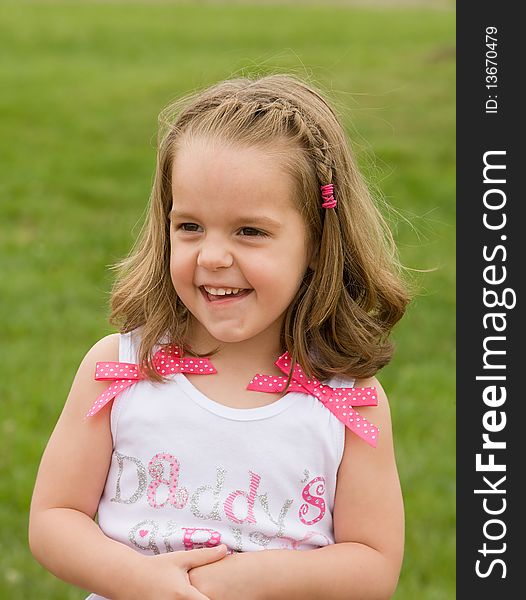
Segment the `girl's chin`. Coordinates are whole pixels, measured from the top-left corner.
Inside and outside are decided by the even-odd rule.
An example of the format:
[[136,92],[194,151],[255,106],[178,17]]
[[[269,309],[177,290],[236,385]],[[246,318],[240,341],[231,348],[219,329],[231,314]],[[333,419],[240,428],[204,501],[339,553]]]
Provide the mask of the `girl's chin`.
[[231,328],[216,328],[212,327],[208,328],[204,325],[202,321],[197,318],[192,314],[191,317],[188,339],[192,340],[191,346],[202,348],[207,351],[219,344],[230,344],[242,342],[248,339],[243,333],[234,333]]
[[234,335],[230,332],[226,333],[222,332],[218,332],[208,331],[209,339],[209,343],[216,344],[236,344],[245,342],[249,340],[246,336],[240,335]]

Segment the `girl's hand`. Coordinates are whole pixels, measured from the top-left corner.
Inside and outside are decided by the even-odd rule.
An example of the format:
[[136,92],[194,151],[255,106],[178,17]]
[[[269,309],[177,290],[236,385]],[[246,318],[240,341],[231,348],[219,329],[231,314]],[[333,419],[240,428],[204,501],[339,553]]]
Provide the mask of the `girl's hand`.
[[173,552],[152,556],[138,555],[138,560],[130,575],[131,589],[125,590],[114,599],[116,600],[211,600],[193,586],[188,575],[189,570],[218,561],[226,555],[227,547],[223,544],[217,547]]
[[243,553],[236,552],[227,556],[223,560],[194,568],[188,573],[191,584],[212,600],[255,600],[265,597],[261,579],[261,558],[262,552],[247,552]]

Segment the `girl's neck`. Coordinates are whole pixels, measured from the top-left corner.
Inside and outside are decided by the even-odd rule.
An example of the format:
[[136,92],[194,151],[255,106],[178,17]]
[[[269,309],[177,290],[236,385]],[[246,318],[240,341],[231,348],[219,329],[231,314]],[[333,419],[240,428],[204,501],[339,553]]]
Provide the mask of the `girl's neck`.
[[200,328],[188,337],[189,344],[193,351],[200,354],[206,353],[218,347],[218,351],[210,358],[218,370],[222,367],[228,369],[233,368],[243,371],[254,371],[269,370],[282,352],[280,345],[280,329],[276,327],[265,331],[255,337],[238,342],[223,342],[214,338]]
[[273,326],[254,336],[238,342],[225,342],[217,339],[198,323],[190,327],[187,342],[196,353],[203,354],[208,353],[217,348],[217,352],[209,357],[218,373],[202,378],[191,374],[186,377],[203,393],[209,397],[228,406],[232,406],[232,391],[235,391],[237,400],[248,402],[247,407],[253,407],[261,405],[261,398],[257,398],[256,404],[253,404],[255,397],[262,396],[258,392],[247,391],[246,387],[251,379],[258,373],[274,376],[284,375],[274,363],[281,353],[280,342],[281,322],[275,322]]

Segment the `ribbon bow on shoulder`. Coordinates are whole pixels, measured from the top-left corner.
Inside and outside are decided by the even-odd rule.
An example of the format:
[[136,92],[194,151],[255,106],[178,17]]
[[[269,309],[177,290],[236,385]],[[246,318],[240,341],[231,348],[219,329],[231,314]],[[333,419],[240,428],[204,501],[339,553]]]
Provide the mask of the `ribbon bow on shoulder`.
[[[303,372],[299,364],[295,364],[289,391],[310,394],[317,398],[347,427],[374,448],[377,442],[378,429],[351,407],[355,406],[377,406],[376,387],[348,388],[334,388],[322,383],[316,379],[309,379]],[[114,381],[109,387],[98,396],[87,414],[88,417],[94,416],[107,404],[125,389],[146,378],[141,372],[138,364],[119,362],[97,362],[95,377],[96,381]],[[155,369],[160,375],[168,375],[177,373],[210,374],[217,372],[210,359],[183,357],[180,348],[174,344],[162,348],[155,353],[152,363]],[[262,392],[282,392],[286,385],[287,377],[257,374],[250,382],[246,389]],[[281,371],[288,375],[292,361],[287,351],[275,363]]]
[[[95,401],[87,414],[88,417],[95,415],[109,402],[124,390],[146,377],[139,371],[139,365],[133,363],[115,362],[96,362],[95,381],[114,381]],[[168,375],[178,373],[209,374],[218,372],[208,358],[200,358],[182,357],[179,347],[171,345],[162,348],[155,353],[152,363],[155,369],[160,375]]]
[[[301,369],[300,364],[294,365],[291,383],[289,387],[289,391],[311,394],[317,398],[347,427],[370,445],[376,448],[378,433],[378,429],[351,407],[355,406],[376,406],[378,402],[376,388],[372,387],[350,388],[334,388],[322,383],[316,379],[308,379]],[[257,374],[246,388],[250,390],[265,392],[278,392],[284,390],[288,377]],[[276,364],[280,370],[288,375],[292,361],[290,355],[287,351],[277,359]]]

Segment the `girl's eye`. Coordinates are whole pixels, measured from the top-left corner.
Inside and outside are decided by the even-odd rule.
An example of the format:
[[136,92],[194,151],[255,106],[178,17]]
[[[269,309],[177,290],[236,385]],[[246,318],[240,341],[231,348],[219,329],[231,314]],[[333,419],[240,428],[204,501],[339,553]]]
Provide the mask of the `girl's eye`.
[[241,229],[241,232],[243,232],[243,235],[250,236],[250,237],[255,236],[267,237],[267,234],[260,230],[253,228],[249,227],[245,227]]
[[182,231],[190,232],[194,232],[198,231],[199,227],[200,226],[194,223],[181,223],[178,228],[184,230]]

